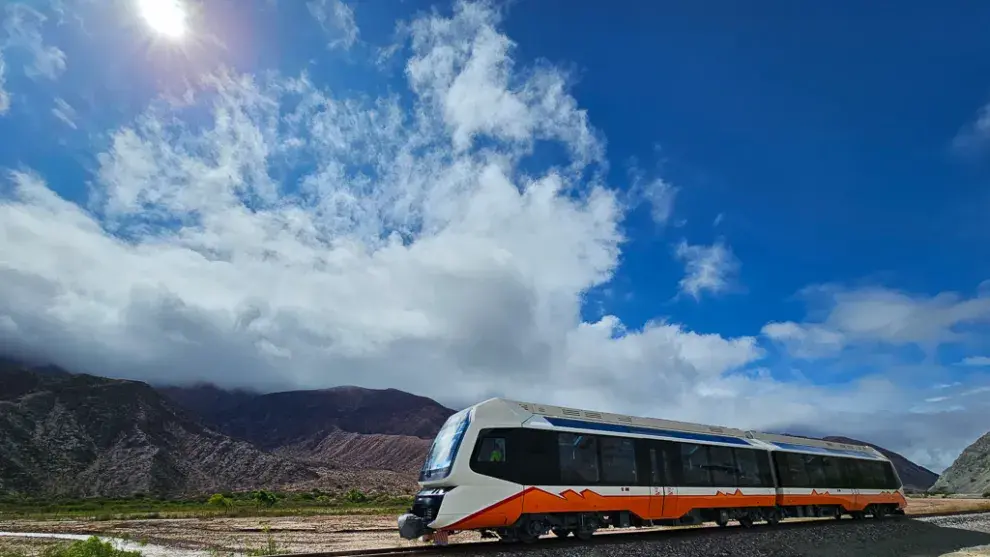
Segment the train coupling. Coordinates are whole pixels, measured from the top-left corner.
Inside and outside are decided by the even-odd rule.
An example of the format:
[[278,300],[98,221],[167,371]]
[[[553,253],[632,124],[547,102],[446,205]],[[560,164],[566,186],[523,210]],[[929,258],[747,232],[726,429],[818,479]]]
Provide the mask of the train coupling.
[[398,517],[398,527],[400,536],[404,539],[413,540],[419,538],[427,533],[427,529],[426,524],[423,518],[411,513],[407,513]]

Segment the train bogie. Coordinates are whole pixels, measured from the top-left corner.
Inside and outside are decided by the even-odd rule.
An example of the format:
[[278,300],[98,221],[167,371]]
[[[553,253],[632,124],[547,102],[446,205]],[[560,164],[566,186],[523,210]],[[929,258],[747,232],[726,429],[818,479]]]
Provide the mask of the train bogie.
[[882,516],[903,511],[904,499],[899,479],[889,461],[871,448],[692,424],[610,415],[492,399],[453,415],[436,438],[419,477],[423,488],[410,512],[400,518],[400,534],[406,538],[471,530],[510,541],[530,541],[544,535],[590,537],[597,529],[737,522],[747,527],[759,522],[774,524],[785,518],[813,516]]

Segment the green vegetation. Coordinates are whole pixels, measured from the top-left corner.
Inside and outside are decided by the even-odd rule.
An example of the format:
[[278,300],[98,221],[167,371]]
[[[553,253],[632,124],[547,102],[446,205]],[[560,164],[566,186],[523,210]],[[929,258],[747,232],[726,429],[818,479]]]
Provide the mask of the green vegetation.
[[990,498],[990,489],[989,489],[983,493],[982,496],[982,497],[986,498]]
[[[128,551],[117,549],[109,542],[104,542],[95,536],[83,541],[77,541],[70,544],[61,544],[48,547],[41,553],[42,557],[141,557],[142,553],[138,551]],[[24,553],[18,551],[0,549],[0,557],[27,557]]]
[[315,489],[310,491],[282,493],[265,491],[254,491],[221,493],[181,499],[167,499],[144,495],[125,498],[33,498],[0,494],[0,520],[19,519],[68,519],[101,520],[184,518],[273,516],[364,514],[398,514],[408,509],[413,497],[382,494],[369,494],[353,489],[341,494]]

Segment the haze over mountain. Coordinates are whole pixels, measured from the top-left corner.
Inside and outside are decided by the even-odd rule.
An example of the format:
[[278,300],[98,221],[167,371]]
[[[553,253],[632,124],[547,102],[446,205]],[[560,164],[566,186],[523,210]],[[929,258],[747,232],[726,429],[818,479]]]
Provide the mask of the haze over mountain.
[[[877,3],[835,2],[801,11],[777,2],[752,17],[698,3],[458,0],[169,2],[191,7],[170,32],[125,1],[6,0],[0,14],[0,351],[52,361],[68,369],[153,384],[205,382],[266,393],[329,389],[340,385],[402,390],[457,408],[495,395],[601,410],[765,430],[792,428],[869,439],[937,472],[986,431],[990,408],[990,330],[989,125],[990,2],[940,3],[892,16]],[[273,420],[229,416],[220,421],[248,437],[268,436]],[[293,442],[327,447],[320,438]]]

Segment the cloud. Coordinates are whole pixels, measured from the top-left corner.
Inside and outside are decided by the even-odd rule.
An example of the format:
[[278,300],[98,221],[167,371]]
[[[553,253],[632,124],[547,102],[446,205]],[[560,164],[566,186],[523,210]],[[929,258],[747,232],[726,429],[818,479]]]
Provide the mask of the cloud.
[[16,3],[6,5],[4,27],[6,38],[3,44],[5,49],[15,48],[24,50],[31,55],[31,63],[24,66],[24,72],[31,79],[45,78],[55,80],[66,68],[66,54],[57,47],[45,44],[41,32],[41,27],[48,18],[40,12],[23,4]]
[[73,129],[78,129],[75,120],[77,116],[75,109],[62,98],[56,98],[54,102],[56,104],[52,109],[52,115]]
[[981,292],[975,297],[966,299],[955,293],[947,292],[933,296],[915,295],[879,287],[855,289],[845,289],[836,285],[807,288],[802,294],[824,319],[820,321],[772,323],[763,328],[764,335],[787,346],[794,355],[801,357],[823,357],[833,355],[852,344],[871,344],[895,346],[915,345],[928,350],[949,342],[964,342],[974,337],[976,327],[990,323],[990,297]]
[[6,68],[2,50],[0,48],[0,116],[3,116],[10,108],[11,101],[9,92],[5,88],[6,83],[5,80],[5,74]]
[[716,295],[732,288],[739,266],[739,262],[728,246],[719,241],[710,246],[696,245],[691,245],[683,241],[676,247],[676,256],[685,263],[685,277],[679,282],[681,291],[697,299],[706,291]]
[[960,363],[960,365],[967,366],[979,367],[983,367],[990,366],[990,357],[982,356],[971,356],[963,359]]
[[358,39],[359,29],[355,21],[353,9],[341,0],[312,0],[306,4],[311,14],[319,23],[321,27],[331,40],[327,46],[331,49],[340,48],[344,50],[350,49]]
[[[615,279],[624,242],[622,194],[603,182],[604,140],[568,90],[566,72],[547,64],[516,68],[511,42],[500,29],[500,14],[486,4],[459,4],[448,17],[434,12],[407,23],[406,87],[381,96],[342,96],[307,74],[218,72],[201,81],[185,103],[154,102],[133,120],[100,133],[84,183],[64,182],[74,172],[7,171],[0,189],[0,351],[45,358],[74,370],[156,382],[213,381],[223,386],[267,389],[318,388],[343,384],[400,388],[459,406],[497,395],[604,410],[778,431],[821,428],[890,446],[937,468],[973,439],[985,401],[978,396],[963,410],[921,415],[905,411],[930,396],[876,370],[846,382],[818,386],[805,380],[783,380],[761,336],[702,334],[661,316],[635,328],[608,314],[592,321],[581,318],[587,294]],[[718,293],[732,281],[738,263],[724,245],[683,245],[686,291]],[[972,319],[972,300],[940,300],[944,329]],[[854,338],[865,332],[826,320],[776,329],[778,338],[797,337],[811,324]],[[533,154],[540,142],[554,143],[564,160],[551,163]],[[56,193],[85,187],[92,197],[76,204]]]
[[964,155],[973,155],[982,152],[985,148],[990,137],[990,103],[979,109],[974,120],[962,128],[952,140],[951,147],[957,152]]

